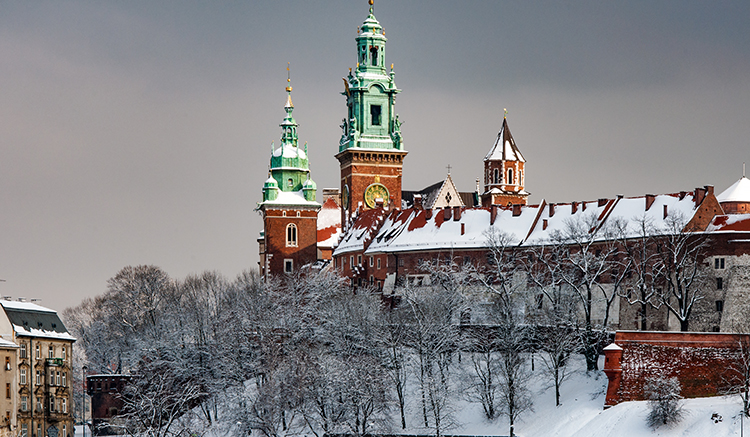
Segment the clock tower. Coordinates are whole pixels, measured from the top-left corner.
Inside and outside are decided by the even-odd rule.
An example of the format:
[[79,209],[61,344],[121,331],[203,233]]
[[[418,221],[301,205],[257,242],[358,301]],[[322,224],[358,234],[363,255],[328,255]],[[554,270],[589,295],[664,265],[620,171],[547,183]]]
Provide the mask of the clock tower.
[[342,131],[337,158],[340,162],[341,182],[342,224],[345,229],[356,211],[374,208],[381,200],[384,206],[401,207],[402,166],[406,153],[401,134],[399,117],[395,112],[395,95],[401,91],[395,85],[395,74],[391,63],[390,71],[386,71],[385,51],[386,37],[383,29],[373,14],[372,0],[370,0],[369,14],[359,30],[356,38],[358,63],[356,67],[344,80],[344,94],[346,98],[347,114],[341,125]]

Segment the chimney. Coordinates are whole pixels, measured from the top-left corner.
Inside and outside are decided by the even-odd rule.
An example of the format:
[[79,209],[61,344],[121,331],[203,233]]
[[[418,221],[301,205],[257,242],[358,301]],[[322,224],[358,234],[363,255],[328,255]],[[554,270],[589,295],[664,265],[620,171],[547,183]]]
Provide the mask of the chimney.
[[423,202],[422,195],[420,194],[415,194],[413,199],[414,201],[414,208],[417,210],[422,210],[423,208]]
[[571,214],[575,214],[577,212],[578,202],[574,201],[572,202],[571,203]]
[[514,204],[513,206],[512,204],[512,215],[513,217],[520,216],[521,214],[522,209],[521,208],[522,205],[518,204]]
[[543,230],[546,230],[548,226],[548,219],[543,219]]
[[703,187],[706,191],[706,195],[713,195],[714,193],[714,186],[710,185],[707,185]]
[[600,198],[599,200],[598,198],[598,207],[601,207],[607,204],[608,199],[604,198]]
[[461,235],[464,235],[465,233],[465,223],[461,223]]
[[645,197],[645,210],[648,211],[653,204],[655,200],[655,195],[651,194],[646,194]]
[[444,209],[443,207],[443,212],[444,218],[443,216],[444,221],[446,221],[450,220],[451,216],[451,208],[449,207],[445,207]]
[[679,196],[679,200],[683,200],[687,194],[687,192],[685,191],[680,191]]
[[583,201],[581,203],[582,211],[585,211],[587,206],[587,202]]
[[668,215],[668,207],[665,203],[665,205],[663,205],[663,217],[665,220]]
[[555,205],[554,203],[550,203],[549,206],[549,217],[553,217],[555,213]]
[[429,209],[425,209],[425,216],[427,220],[431,219],[432,217],[432,212],[433,212],[431,208]]
[[456,206],[454,207],[453,208],[453,220],[456,221],[460,220],[462,211],[460,206]]
[[706,192],[705,189],[699,188],[695,188],[694,202],[696,206],[699,206],[703,201],[705,197]]
[[496,219],[498,210],[498,205],[492,203],[490,212],[491,212],[490,220],[490,224],[493,225]]

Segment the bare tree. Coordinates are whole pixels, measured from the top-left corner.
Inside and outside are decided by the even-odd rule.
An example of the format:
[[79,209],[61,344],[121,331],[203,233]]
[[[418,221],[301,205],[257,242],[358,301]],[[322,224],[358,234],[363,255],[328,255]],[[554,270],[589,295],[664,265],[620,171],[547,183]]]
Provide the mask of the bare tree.
[[665,228],[657,244],[657,254],[661,272],[660,279],[665,285],[663,292],[659,293],[657,297],[660,305],[664,305],[671,314],[675,316],[680,323],[680,331],[688,331],[690,319],[695,305],[704,298],[708,283],[707,275],[703,266],[708,236],[703,232],[697,232],[693,229],[686,229],[686,220],[678,214],[667,216],[665,223]]
[[679,422],[683,415],[680,392],[681,386],[676,377],[669,378],[659,377],[648,381],[644,389],[645,393],[649,399],[649,404],[650,410],[647,418],[647,422],[650,427],[654,429],[663,426],[670,426]]

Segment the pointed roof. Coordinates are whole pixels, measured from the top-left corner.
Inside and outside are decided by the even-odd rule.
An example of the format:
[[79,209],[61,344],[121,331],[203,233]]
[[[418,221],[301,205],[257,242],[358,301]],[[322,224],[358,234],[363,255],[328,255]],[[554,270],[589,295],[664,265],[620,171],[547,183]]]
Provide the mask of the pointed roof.
[[750,180],[744,176],[716,197],[719,202],[750,202]]
[[502,126],[495,143],[491,149],[485,157],[484,161],[493,160],[504,160],[525,162],[525,160],[517,146],[509,129],[507,122],[507,118],[504,118]]

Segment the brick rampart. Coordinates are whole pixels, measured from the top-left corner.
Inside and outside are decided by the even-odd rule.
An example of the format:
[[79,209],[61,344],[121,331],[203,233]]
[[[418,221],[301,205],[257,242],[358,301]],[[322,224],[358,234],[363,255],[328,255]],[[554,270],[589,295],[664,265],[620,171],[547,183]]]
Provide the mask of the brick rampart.
[[750,338],[747,334],[629,331],[618,331],[615,336],[614,344],[605,348],[605,361],[604,370],[609,379],[605,407],[632,400],[645,400],[644,387],[649,379],[663,377],[677,377],[682,387],[681,395],[686,398],[713,396],[725,393],[731,386],[740,362],[740,341],[747,343]]

